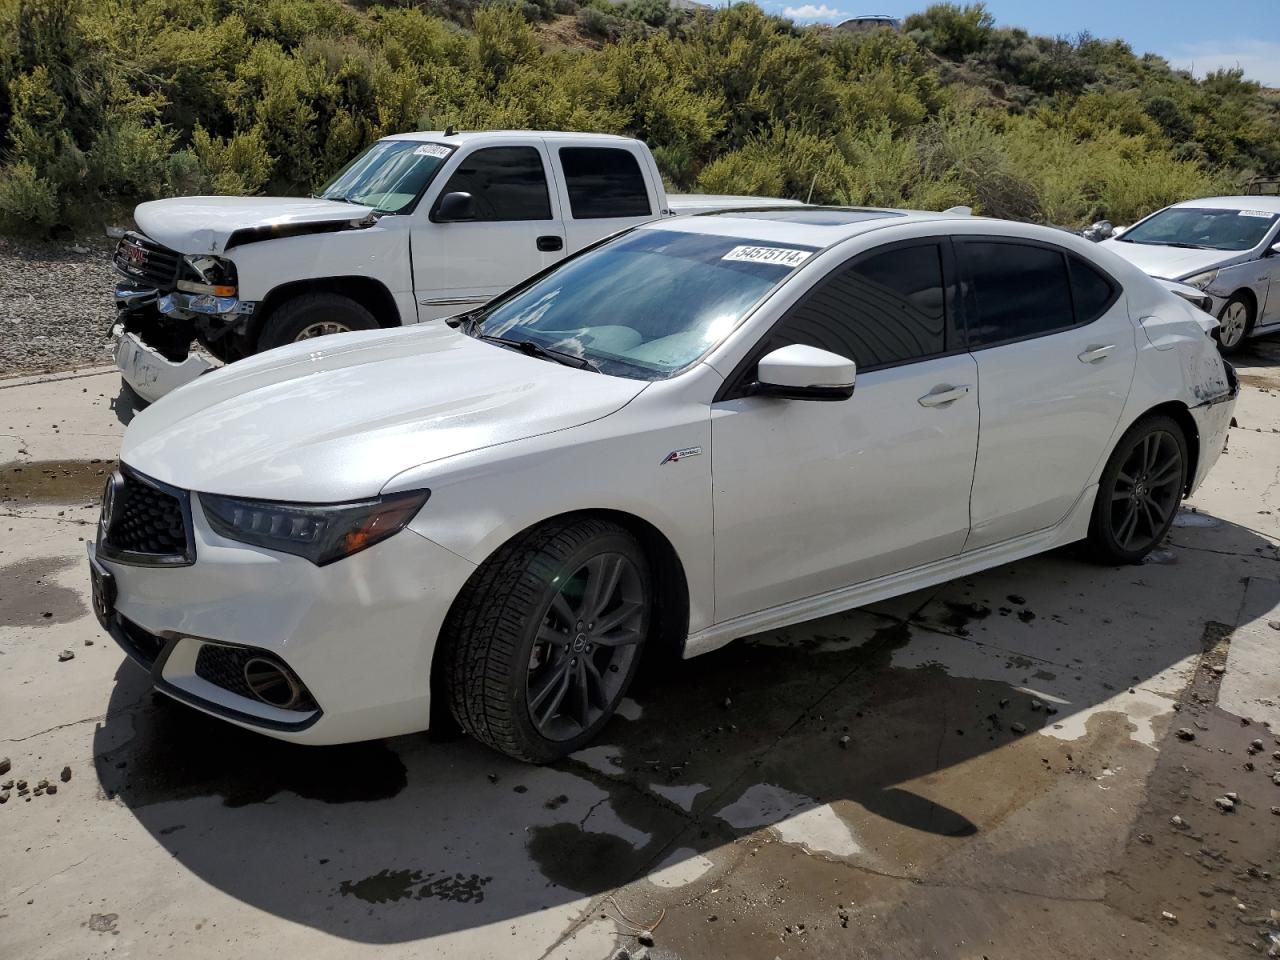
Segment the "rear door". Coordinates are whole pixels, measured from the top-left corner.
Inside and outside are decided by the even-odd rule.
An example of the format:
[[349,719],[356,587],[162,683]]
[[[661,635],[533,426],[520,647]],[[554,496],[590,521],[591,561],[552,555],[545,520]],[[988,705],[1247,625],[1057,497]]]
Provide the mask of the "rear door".
[[1080,258],[1054,245],[1025,240],[957,236],[955,247],[971,350],[977,362],[981,424],[971,506],[972,528],[965,550],[972,550],[1050,527],[1062,521],[1083,492],[1095,467],[1111,448],[1132,380],[1136,361],[1135,326],[1130,320],[1120,284]]
[[[770,331],[726,385],[712,408],[716,616],[717,622],[819,594],[959,554],[969,529],[969,503],[978,433],[976,363],[955,334],[944,271],[948,246],[941,240],[882,245],[834,269]],[[858,367],[853,397],[837,402],[786,400],[750,394],[760,356],[793,342],[815,346],[854,360]]]
[[566,253],[574,252],[601,238],[658,216],[659,198],[655,181],[644,173],[649,168],[638,144],[620,141],[616,144],[604,145],[598,140],[575,141],[559,138],[547,141],[561,196],[567,247]]
[[[483,302],[561,258],[566,242],[559,197],[548,175],[550,164],[543,141],[536,138],[522,144],[478,147],[460,158],[425,216],[417,216],[412,231],[412,259],[415,291],[420,321],[451,315]],[[467,192],[473,197],[477,219],[465,222],[439,222],[439,199],[451,192]]]

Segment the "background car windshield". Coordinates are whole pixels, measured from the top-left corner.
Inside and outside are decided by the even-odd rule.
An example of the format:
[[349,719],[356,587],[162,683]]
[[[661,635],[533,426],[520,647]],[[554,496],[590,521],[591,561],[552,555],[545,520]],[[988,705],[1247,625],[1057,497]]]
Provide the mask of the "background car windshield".
[[454,148],[440,144],[403,140],[389,140],[376,143],[350,163],[319,195],[325,199],[344,200],[371,206],[383,212],[397,213],[412,205],[436,174]]
[[1277,215],[1264,211],[1197,208],[1171,208],[1158,213],[1121,236],[1119,240],[1138,244],[1184,246],[1225,251],[1240,251],[1252,249],[1262,241],[1277,219]]
[[813,248],[726,237],[643,228],[576,258],[481,316],[475,333],[534,342],[543,347],[591,360],[602,372],[641,379],[665,379],[691,364],[728,335],[752,306],[786,278],[814,252]]

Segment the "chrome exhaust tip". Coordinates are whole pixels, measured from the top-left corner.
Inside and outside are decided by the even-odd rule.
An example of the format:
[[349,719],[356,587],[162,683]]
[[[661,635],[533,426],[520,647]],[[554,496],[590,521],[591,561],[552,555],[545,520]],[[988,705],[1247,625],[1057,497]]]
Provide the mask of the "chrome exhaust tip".
[[260,657],[251,657],[245,661],[243,668],[243,678],[250,691],[261,701],[279,709],[296,709],[304,698],[305,694],[300,683],[290,672],[274,661]]

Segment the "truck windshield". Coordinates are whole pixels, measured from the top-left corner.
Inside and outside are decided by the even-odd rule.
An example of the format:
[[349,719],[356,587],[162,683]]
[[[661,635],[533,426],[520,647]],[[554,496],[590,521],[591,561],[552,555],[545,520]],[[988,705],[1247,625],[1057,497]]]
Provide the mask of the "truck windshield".
[[1241,251],[1253,249],[1263,240],[1277,219],[1277,215],[1267,211],[1243,209],[1220,209],[1181,207],[1161,211],[1117,238],[1120,242],[1225,251]]
[[581,359],[602,373],[646,380],[666,379],[691,365],[731,333],[751,308],[815,253],[815,247],[657,229],[639,229],[575,258],[477,316],[467,329],[474,335]]
[[411,140],[384,140],[376,143],[346,166],[318,196],[323,199],[337,200],[371,206],[383,213],[399,213],[412,205],[430,183],[445,161],[455,148],[447,145]]

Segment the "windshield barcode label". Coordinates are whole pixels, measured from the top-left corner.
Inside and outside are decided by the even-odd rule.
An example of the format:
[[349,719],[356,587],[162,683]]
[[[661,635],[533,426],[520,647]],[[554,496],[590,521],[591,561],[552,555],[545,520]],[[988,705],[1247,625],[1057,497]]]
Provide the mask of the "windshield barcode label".
[[447,157],[451,149],[445,146],[432,143],[427,143],[418,147],[413,151],[414,155],[442,158]]
[[728,261],[756,262],[791,267],[798,267],[811,256],[813,252],[800,249],[758,246],[736,246],[720,259]]
[[1240,210],[1237,215],[1241,216],[1270,219],[1274,214],[1265,211],[1251,210]]

